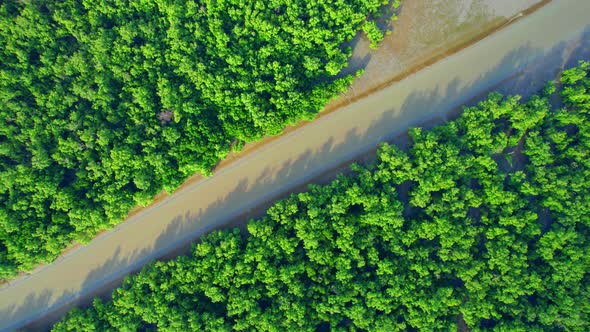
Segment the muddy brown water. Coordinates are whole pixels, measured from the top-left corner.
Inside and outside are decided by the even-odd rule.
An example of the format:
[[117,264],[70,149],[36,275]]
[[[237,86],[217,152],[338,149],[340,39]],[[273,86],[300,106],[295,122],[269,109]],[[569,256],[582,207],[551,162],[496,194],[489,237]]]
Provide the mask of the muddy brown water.
[[356,38],[350,66],[345,72],[353,73],[358,69],[364,68],[364,74],[354,82],[346,94],[330,104],[328,108],[341,105],[351,98],[362,95],[389,82],[412,69],[419,68],[427,64],[433,59],[440,58],[483,37],[489,33],[510,23],[526,14],[527,10],[548,2],[539,0],[406,0],[398,10],[398,19],[384,27],[392,31],[381,43],[378,50],[370,50],[367,38]]

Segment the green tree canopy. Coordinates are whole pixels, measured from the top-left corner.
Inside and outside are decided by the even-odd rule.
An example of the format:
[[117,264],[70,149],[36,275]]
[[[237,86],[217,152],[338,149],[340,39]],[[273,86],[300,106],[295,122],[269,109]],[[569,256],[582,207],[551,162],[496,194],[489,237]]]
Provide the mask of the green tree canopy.
[[[227,155],[232,142],[248,142],[279,133],[286,125],[314,117],[328,101],[346,88],[353,76],[336,77],[347,64],[352,51],[343,46],[381,12],[384,0],[246,0],[173,1],[169,0],[113,0],[29,1],[9,0],[0,2],[0,242],[0,278],[8,278],[20,270],[31,270],[37,263],[53,261],[71,241],[88,242],[97,232],[111,227],[121,221],[133,206],[148,204],[162,189],[171,192],[196,171],[208,175],[216,163]],[[370,29],[371,39],[378,40],[379,31]]]

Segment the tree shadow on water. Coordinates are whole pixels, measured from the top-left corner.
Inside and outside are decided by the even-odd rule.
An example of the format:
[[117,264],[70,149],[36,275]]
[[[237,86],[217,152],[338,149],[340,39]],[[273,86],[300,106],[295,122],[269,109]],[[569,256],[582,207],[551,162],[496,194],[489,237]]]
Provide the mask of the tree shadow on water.
[[[366,69],[374,53],[379,51],[369,47],[370,43],[364,31],[358,31],[351,40],[346,42],[342,45],[341,49],[344,50],[350,47],[353,51],[351,56],[348,61],[348,65],[339,72],[334,78],[341,78],[350,75],[355,75],[360,70]],[[374,19],[378,27],[384,34],[395,29],[395,21],[389,20],[394,13],[398,17],[403,9],[403,4],[398,8],[394,10],[392,6],[395,0],[389,0],[388,4],[383,6],[380,17]]]

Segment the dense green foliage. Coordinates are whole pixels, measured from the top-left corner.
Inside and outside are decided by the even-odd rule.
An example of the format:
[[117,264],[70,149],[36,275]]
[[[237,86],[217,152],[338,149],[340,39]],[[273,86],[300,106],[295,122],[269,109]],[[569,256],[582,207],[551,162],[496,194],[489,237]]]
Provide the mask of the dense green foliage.
[[113,0],[27,1],[9,0],[0,4],[0,278],[11,276],[18,270],[28,270],[38,263],[52,261],[72,240],[87,241],[98,232],[119,222],[134,205],[146,205],[163,189],[171,193],[185,179],[196,172],[208,174],[216,163],[226,156],[233,142],[240,144],[278,133],[287,125],[303,119],[312,119],[328,100],[346,88],[353,76],[335,77],[347,65],[352,49],[342,46],[364,28],[370,33],[372,41],[379,41],[382,35],[371,22],[382,12],[383,0],[254,0],[200,1],[140,0],[135,1]]
[[379,149],[377,161],[369,167],[354,166],[352,176],[340,176],[328,186],[311,186],[309,192],[297,194],[274,205],[263,219],[249,222],[246,238],[238,230],[213,232],[196,245],[191,256],[152,264],[137,275],[128,277],[109,302],[96,301],[90,309],[75,310],[53,328],[57,331],[81,330],[90,331],[152,329],[176,331],[223,330],[311,331],[329,329],[339,331],[456,330],[458,322],[464,321],[471,330],[526,331],[586,331],[590,330],[590,145],[590,63],[563,73],[563,108],[551,111],[547,96],[554,86],[523,104],[518,97],[503,98],[495,93],[475,107],[466,108],[459,119],[425,132],[417,128],[410,131],[413,143],[407,152],[386,144]]

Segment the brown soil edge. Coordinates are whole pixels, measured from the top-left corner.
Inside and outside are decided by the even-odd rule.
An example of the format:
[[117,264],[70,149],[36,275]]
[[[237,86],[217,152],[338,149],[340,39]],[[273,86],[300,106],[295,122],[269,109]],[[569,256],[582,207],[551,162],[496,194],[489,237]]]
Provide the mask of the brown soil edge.
[[[353,173],[350,164],[355,163],[366,166],[375,163],[379,146],[375,146],[351,159],[340,163],[336,166],[321,173],[309,180],[285,191],[272,196],[262,203],[232,218],[227,222],[212,229],[208,233],[220,230],[238,228],[243,232],[247,232],[247,225],[250,220],[262,218],[266,215],[266,211],[279,200],[287,198],[294,194],[308,191],[309,184],[326,185],[341,175],[349,176]],[[57,321],[75,306],[80,307],[90,307],[94,298],[98,297],[104,300],[110,300],[113,289],[120,287],[126,277],[139,272],[145,265],[131,271],[126,275],[108,282],[99,288],[79,298],[75,299],[63,306],[28,324],[20,330],[25,331],[36,331],[49,329],[49,325]],[[500,86],[520,75],[520,72],[510,76],[469,99],[457,107],[453,107],[444,114],[426,118],[414,127],[421,127],[425,129],[429,129],[435,126],[444,124],[458,117],[462,112],[464,106],[474,105]],[[182,243],[173,250],[156,259],[160,261],[170,261],[182,255],[190,255],[194,244],[199,243],[202,235]],[[383,141],[405,150],[411,145],[411,139],[406,131],[405,131]],[[459,332],[469,332],[468,328],[460,316],[458,316]]]
[[[270,197],[264,202],[232,218],[224,224],[211,229],[208,233],[219,230],[238,228],[243,232],[247,232],[247,224],[250,220],[264,217],[267,210],[279,200],[287,198],[294,194],[307,191],[310,184],[326,185],[341,175],[349,175],[353,173],[350,167],[351,163],[357,163],[365,166],[374,163],[380,146],[376,146],[323,172],[312,178],[287,190]],[[25,325],[18,331],[30,331],[47,330],[73,307],[87,307],[91,305],[94,298],[98,297],[104,300],[110,299],[114,288],[120,287],[125,278],[142,270],[145,264],[123,276],[108,282],[99,288],[52,311],[40,318]],[[481,40],[518,20],[536,11],[553,0],[544,0],[522,12],[523,15],[502,24],[488,32],[480,34],[472,40],[464,43],[453,51],[442,57],[425,61],[417,68],[413,67],[409,70],[374,88],[352,99],[351,103],[366,97],[403,79]],[[419,124],[412,126],[427,129],[446,123],[458,117],[462,112],[464,106],[474,105],[500,86],[521,74],[517,72],[457,106],[450,109],[444,114],[423,119]],[[297,125],[290,126],[279,135],[265,138],[260,141],[247,144],[240,153],[231,153],[229,157],[219,163],[213,172],[216,172],[248,154],[279,138],[284,135],[306,125],[309,121],[303,121]],[[201,240],[202,235],[178,245],[177,248],[153,260],[169,261],[183,255],[190,255],[192,247]],[[410,145],[410,138],[406,131],[395,136],[385,139],[381,142],[391,144],[404,149]],[[136,208],[130,213],[128,218],[138,213],[142,210],[165,199],[171,195],[161,192],[149,206]],[[196,174],[183,183],[176,192],[204,178],[201,174]],[[339,109],[344,106],[336,106],[328,108],[320,113],[316,119]],[[460,331],[469,331],[461,317],[457,317]],[[62,256],[80,246],[79,244],[67,249]]]
[[[532,14],[554,0],[543,0],[538,3],[522,11],[516,16],[505,21],[500,22],[486,31],[475,35],[471,38],[457,44],[445,51],[438,50],[431,53],[430,57],[418,62],[414,65],[401,73],[392,77],[388,80],[364,92],[336,103],[327,106],[315,117],[314,121],[357,101],[365,98],[406,78],[482,40],[498,31],[531,14]],[[239,159],[262,148],[266,145],[306,125],[312,121],[302,120],[300,123],[286,127],[281,134],[274,136],[268,136],[256,142],[247,143],[240,152],[230,152],[227,157],[219,162],[213,170],[213,175]],[[172,193],[167,193],[164,191],[156,195],[149,205],[144,207],[138,206],[132,209],[126,218],[115,226],[116,227],[128,221],[131,217],[181,191],[191,185],[207,177],[197,173],[190,177],[178,188]],[[31,272],[21,272],[16,278],[8,280],[4,279],[0,281],[0,287],[5,284],[24,276],[33,274],[51,263],[40,264]],[[75,242],[63,250],[62,253],[55,261],[57,261],[85,244]],[[113,228],[97,232],[95,238],[110,231]],[[315,182],[321,175],[316,178],[310,180],[302,187],[307,187],[307,184]]]

